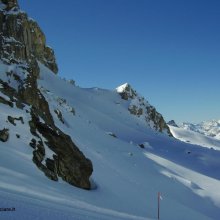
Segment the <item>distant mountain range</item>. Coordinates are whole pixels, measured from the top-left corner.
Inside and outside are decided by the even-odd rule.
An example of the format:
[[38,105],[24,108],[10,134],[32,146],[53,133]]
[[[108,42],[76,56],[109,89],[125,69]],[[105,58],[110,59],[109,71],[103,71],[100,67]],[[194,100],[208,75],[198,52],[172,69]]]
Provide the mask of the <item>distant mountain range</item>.
[[186,130],[196,132],[209,137],[215,138],[219,140],[220,140],[220,120],[216,120],[204,121],[200,123],[195,123],[183,122],[182,124],[178,125],[177,124],[174,120],[169,120],[171,121],[167,122],[167,125],[175,127],[182,128]]
[[178,126],[184,129],[200,133],[201,134],[208,136],[213,137],[220,140],[220,120],[211,120],[209,121],[204,121],[200,123],[194,124],[196,123],[189,123],[185,122]]

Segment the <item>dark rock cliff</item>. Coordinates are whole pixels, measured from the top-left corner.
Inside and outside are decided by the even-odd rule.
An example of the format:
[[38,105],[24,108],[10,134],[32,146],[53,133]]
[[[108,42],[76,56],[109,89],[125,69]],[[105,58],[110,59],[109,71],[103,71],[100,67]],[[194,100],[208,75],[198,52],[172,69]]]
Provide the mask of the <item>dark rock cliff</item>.
[[178,126],[174,120],[169,120],[171,121],[167,122],[167,124],[175,127],[179,127]]
[[[46,40],[44,35],[37,23],[28,17],[26,13],[20,11],[17,0],[0,0],[0,60],[8,66],[8,71],[0,73],[0,81],[1,85],[0,90],[3,94],[9,97],[10,101],[6,100],[0,96],[0,103],[16,108],[22,109],[26,105],[30,106],[31,110],[26,113],[30,115],[31,120],[29,121],[30,131],[33,136],[29,146],[33,148],[33,161],[40,170],[49,178],[55,181],[60,177],[65,181],[75,186],[86,189],[90,189],[91,187],[89,179],[93,171],[93,167],[91,161],[84,156],[68,135],[61,131],[55,124],[47,102],[45,98],[38,88],[37,81],[40,71],[38,62],[43,64],[56,74],[58,70],[53,50],[46,45]],[[54,153],[52,158],[45,158],[45,148],[46,144]],[[46,161],[45,165],[42,161]],[[17,82],[12,84],[12,81]]]
[[9,63],[19,63],[25,60],[27,63],[31,63],[36,59],[45,65],[55,73],[57,73],[58,69],[55,58],[53,49],[52,49],[46,45],[46,39],[44,34],[38,25],[34,20],[28,18],[27,14],[20,10],[18,4],[16,0],[2,0],[2,6],[0,10],[0,49],[0,57]]

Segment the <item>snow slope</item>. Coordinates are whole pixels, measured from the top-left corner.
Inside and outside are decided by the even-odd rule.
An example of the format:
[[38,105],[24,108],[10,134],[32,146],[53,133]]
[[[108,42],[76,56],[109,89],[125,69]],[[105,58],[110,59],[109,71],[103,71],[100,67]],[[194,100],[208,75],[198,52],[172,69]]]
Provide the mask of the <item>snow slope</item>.
[[[160,190],[163,197],[161,204],[161,219],[168,220],[201,220],[220,219],[220,151],[182,142],[166,135],[154,131],[140,119],[129,113],[127,103],[117,92],[97,88],[85,89],[74,86],[53,74],[41,64],[41,75],[38,81],[39,87],[49,104],[51,112],[57,126],[70,136],[80,149],[93,163],[94,170],[91,180],[94,190],[88,191],[76,188],[62,181],[54,182],[45,177],[32,162],[32,149],[28,146],[30,134],[28,123],[29,117],[25,110],[21,110],[0,104],[0,122],[2,127],[6,126],[10,128],[10,140],[5,143],[0,142],[0,201],[1,207],[16,207],[16,212],[0,212],[0,218],[5,220],[12,219],[42,219],[107,220],[130,220],[157,219],[157,194]],[[9,114],[24,117],[24,124],[18,122],[16,127],[6,121]],[[64,123],[58,118],[54,110],[59,110],[62,114]],[[51,152],[47,148],[47,155],[51,156]],[[143,144],[146,148],[141,148],[138,144]],[[16,134],[20,134],[20,138],[16,138]]]

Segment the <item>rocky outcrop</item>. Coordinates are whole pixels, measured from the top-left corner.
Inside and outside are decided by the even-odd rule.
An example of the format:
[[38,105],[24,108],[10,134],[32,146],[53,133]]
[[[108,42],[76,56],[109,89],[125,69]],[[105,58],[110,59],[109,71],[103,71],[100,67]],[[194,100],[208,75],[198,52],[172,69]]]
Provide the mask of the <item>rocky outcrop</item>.
[[116,88],[116,91],[120,94],[122,99],[127,100],[129,99],[133,99],[137,96],[137,92],[127,83],[124,84]]
[[[93,167],[91,161],[84,156],[68,135],[61,131],[55,124],[46,100],[37,87],[36,78],[30,74],[29,77],[20,83],[17,90],[10,86],[8,82],[4,82],[0,79],[1,85],[0,91],[12,101],[10,102],[4,99],[3,104],[11,103],[10,106],[16,106],[22,109],[26,105],[31,106],[31,112],[27,111],[31,119],[29,122],[30,130],[34,137],[31,141],[29,146],[33,148],[33,161],[36,165],[46,176],[52,180],[57,181],[59,177],[72,185],[85,189],[90,189],[91,187],[89,179],[93,171]],[[15,126],[18,121],[23,124],[24,122],[22,117],[18,117],[8,116],[8,121]],[[45,147],[49,147],[54,153],[53,158],[46,158]],[[2,132],[0,137],[1,141],[7,141],[6,137],[7,131]],[[29,73],[31,73],[31,69],[28,67]],[[44,141],[40,138],[44,136]]]
[[[17,1],[13,0],[10,1],[2,0],[0,6],[0,57],[3,62],[8,65],[7,71],[0,74],[5,77],[0,77],[0,91],[5,96],[0,98],[1,103],[22,109],[27,105],[31,109],[26,111],[28,118],[31,118],[29,122],[30,130],[33,137],[30,142],[30,146],[33,150],[33,161],[36,165],[46,176],[52,180],[57,181],[59,177],[72,185],[85,189],[90,189],[91,187],[89,179],[93,171],[93,167],[91,161],[87,159],[74,143],[71,138],[59,129],[55,124],[46,99],[38,88],[37,80],[40,73],[39,62],[41,62],[55,73],[57,73],[57,66],[55,60],[54,54],[52,49],[46,46],[46,40],[43,33],[35,21],[29,19],[26,13],[20,11]],[[23,118],[19,117],[8,116],[8,121],[16,127],[17,120],[24,124]],[[45,151],[46,147],[50,148],[54,153],[52,158],[47,158]],[[7,131],[2,131],[2,141],[6,140]],[[57,116],[63,120],[61,112],[57,111]],[[8,100],[3,97],[7,96]]]
[[23,125],[24,123],[23,118],[21,117],[16,117],[8,116],[8,121],[15,126],[16,126],[16,122],[14,121],[20,121]]
[[167,122],[167,124],[174,127],[178,127],[178,126],[174,120],[169,120],[171,121]]
[[3,0],[1,1],[0,2],[1,2],[5,4],[6,6],[6,10],[11,10],[11,9],[16,7],[17,9],[19,7],[18,4],[17,0]]
[[146,123],[149,126],[153,129],[160,132],[168,134],[169,136],[173,136],[172,135],[169,128],[166,123],[162,115],[156,111],[155,107],[151,105],[142,97],[127,83],[126,83],[116,88],[116,91],[120,94],[121,98],[129,102],[128,111],[132,114],[138,117],[143,119]]
[[55,58],[54,53],[52,49],[46,45],[46,39],[44,34],[38,25],[34,20],[28,18],[27,14],[21,11],[16,0],[2,0],[3,5],[0,9],[0,48],[2,48],[0,51],[0,56],[5,62],[10,63],[20,63],[24,61],[29,64],[35,63],[37,59],[55,73],[57,73],[58,69]]
[[[35,113],[33,108],[32,110],[32,119],[30,123],[32,134],[39,138],[38,132],[47,140],[46,144],[54,153],[52,161],[51,158],[47,164],[47,169],[49,169],[50,173],[53,172],[53,176],[59,176],[65,181],[73,185],[86,189],[90,189],[90,184],[89,177],[92,173],[93,170],[91,161],[87,159],[72,141],[70,137],[62,132],[59,128],[53,128],[44,123],[40,122],[39,117]],[[35,163],[42,168],[42,162],[46,153],[42,149],[42,144],[40,144],[40,148],[36,147],[34,158]],[[48,171],[45,168],[45,174],[47,175]],[[52,170],[52,163],[54,168]]]
[[2,130],[0,130],[0,141],[5,142],[8,140],[9,136],[9,130],[5,128]]
[[12,102],[7,100],[4,98],[0,96],[0,103],[8,105],[11,107],[13,107],[13,103]]

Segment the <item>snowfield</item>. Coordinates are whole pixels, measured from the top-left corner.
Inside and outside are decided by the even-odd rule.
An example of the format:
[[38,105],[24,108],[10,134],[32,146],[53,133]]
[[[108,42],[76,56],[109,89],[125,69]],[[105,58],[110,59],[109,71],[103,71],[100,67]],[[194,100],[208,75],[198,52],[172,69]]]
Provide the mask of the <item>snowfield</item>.
[[196,132],[182,128],[171,126],[169,126],[170,129],[175,138],[176,138],[182,141],[189,143],[198,145],[209,148],[217,150],[220,150],[220,140],[218,140],[215,138],[208,136],[205,135],[198,132]]
[[[60,179],[56,182],[49,180],[35,165],[32,161],[32,149],[29,145],[31,135],[28,124],[29,116],[26,112],[28,106],[21,110],[4,105],[0,103],[0,123],[2,128],[7,127],[10,131],[9,141],[5,143],[0,142],[0,208],[15,208],[17,211],[0,212],[0,219],[7,220],[11,219],[30,220],[46,220],[50,219],[57,220],[138,220],[157,219],[157,195],[159,191],[162,195],[160,214],[162,220],[220,220],[220,159],[219,142],[208,145],[210,139],[203,139],[195,133],[193,137],[189,135],[184,140],[189,140],[191,144],[183,142],[152,130],[142,119],[130,114],[126,100],[122,100],[117,91],[111,91],[97,88],[85,89],[74,86],[55,75],[44,66],[40,65],[41,75],[38,81],[38,86],[50,105],[50,109],[57,126],[72,137],[72,139],[84,154],[92,161],[94,170],[91,180],[94,189],[88,191],[73,187]],[[24,122],[16,121],[16,127],[7,121],[7,115],[23,116]],[[57,116],[54,110],[58,110],[62,113],[63,123]],[[200,140],[196,143],[191,141],[196,137]],[[52,153],[48,148],[47,154],[50,158]],[[179,134],[175,129],[175,137]],[[144,144],[144,148],[140,148],[140,144]],[[19,139],[16,134],[20,135]]]

